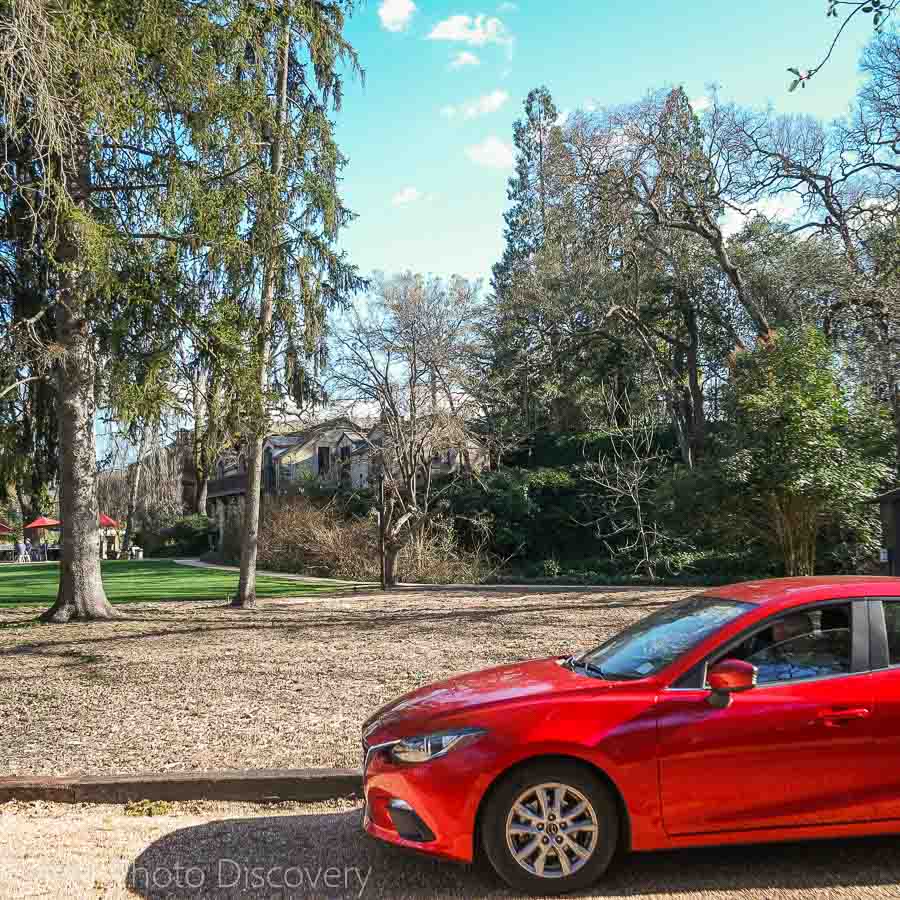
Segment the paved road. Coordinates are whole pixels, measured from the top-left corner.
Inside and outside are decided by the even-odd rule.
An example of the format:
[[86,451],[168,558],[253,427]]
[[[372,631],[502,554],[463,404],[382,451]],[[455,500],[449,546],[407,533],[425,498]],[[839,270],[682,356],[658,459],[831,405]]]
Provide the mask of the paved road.
[[[256,575],[261,578],[271,578],[325,586],[333,586],[337,589],[342,588],[373,588],[377,587],[376,583],[362,581],[356,582],[352,581],[294,574],[258,569]],[[196,568],[213,569],[235,573],[239,573],[239,567],[221,564],[208,563],[195,558],[180,558],[170,560],[178,565]]]
[[[282,900],[300,897],[449,898],[513,897],[489,873],[399,852],[370,840],[359,832],[360,810],[347,804],[336,803],[307,806],[262,808],[231,804],[180,805],[176,815],[151,818],[124,817],[121,807],[22,807],[11,813],[0,807],[0,897],[263,898]],[[637,855],[618,861],[605,880],[585,897],[654,900],[862,900],[900,897],[900,837],[881,839]]]

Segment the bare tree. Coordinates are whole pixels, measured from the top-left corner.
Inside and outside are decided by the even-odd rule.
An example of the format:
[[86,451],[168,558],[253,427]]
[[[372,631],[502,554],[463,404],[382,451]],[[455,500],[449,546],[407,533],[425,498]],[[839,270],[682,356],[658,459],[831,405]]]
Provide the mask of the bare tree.
[[821,325],[834,340],[847,325],[868,330],[884,389],[882,393],[890,402],[895,425],[897,458],[900,462],[900,282],[896,268],[897,252],[885,252],[886,247],[896,247],[896,230],[900,222],[900,173],[896,111],[889,98],[900,83],[900,48],[894,35],[878,39],[866,54],[867,65],[879,74],[863,91],[861,102],[848,118],[828,126],[807,116],[777,116],[769,110],[751,110],[728,106],[717,111],[730,140],[734,196],[744,203],[759,204],[793,196],[803,220],[792,230],[834,246],[843,258],[843,270],[833,272],[834,293]]
[[127,431],[107,435],[108,452],[99,471],[97,493],[99,510],[126,524],[122,548],[127,551],[133,543],[135,533],[142,528],[157,531],[184,513],[183,486],[184,471],[181,446],[177,441],[167,446],[162,422],[150,423],[139,423]]
[[[702,128],[682,88],[652,94],[638,104],[609,110],[596,115],[577,115],[568,134],[572,145],[573,169],[569,177],[582,184],[582,194],[604,212],[616,235],[629,232],[651,241],[656,237],[684,234],[696,237],[711,251],[759,335],[768,333],[771,325],[763,302],[752,292],[745,269],[729,248],[722,218],[727,209],[739,210],[732,195],[732,153],[728,131],[715,113],[706,116]],[[621,210],[617,216],[613,207]]]
[[611,554],[637,558],[635,569],[653,579],[656,575],[653,552],[663,535],[653,515],[649,496],[660,460],[656,439],[656,431],[659,425],[659,414],[650,403],[635,402],[629,394],[604,388],[601,405],[606,414],[596,425],[596,431],[607,439],[608,448],[588,470],[587,479],[599,487],[607,503],[608,517],[613,526],[603,536]]
[[438,484],[435,475],[446,474],[452,477],[473,468],[472,449],[478,445],[469,422],[477,407],[466,387],[465,362],[477,315],[476,286],[458,277],[446,282],[406,273],[393,279],[381,279],[366,312],[355,311],[350,324],[338,334],[335,368],[329,380],[333,400],[358,416],[378,415],[379,423],[366,437],[374,473],[383,479],[385,496],[382,513],[387,587],[396,583],[396,562],[401,550],[422,531],[433,511],[434,504],[448,481]]

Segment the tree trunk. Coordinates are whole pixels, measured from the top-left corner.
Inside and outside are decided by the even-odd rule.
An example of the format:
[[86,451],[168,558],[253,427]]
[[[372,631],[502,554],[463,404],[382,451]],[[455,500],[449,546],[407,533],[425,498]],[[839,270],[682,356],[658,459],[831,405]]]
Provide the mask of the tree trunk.
[[40,494],[25,490],[19,482],[15,482],[16,498],[20,508],[23,522],[26,523],[49,511],[41,509]]
[[208,485],[209,481],[207,473],[198,471],[196,475],[194,503],[195,513],[202,515],[207,515],[208,491]]
[[257,434],[252,437],[248,450],[248,462],[247,483],[243,515],[239,586],[237,595],[232,602],[232,606],[248,609],[256,606],[255,590],[262,480],[262,471],[264,436]]
[[699,348],[700,344],[696,313],[693,305],[688,302],[685,307],[684,314],[689,338],[686,359],[691,405],[691,415],[689,427],[692,460],[695,465],[702,457],[705,449],[706,435],[706,422],[704,398],[699,368]]
[[384,578],[386,590],[396,586],[396,563],[401,549],[400,545],[390,541],[385,544],[384,563]]
[[194,424],[194,430],[192,446],[192,459],[194,479],[194,494],[192,499],[193,513],[205,516],[208,496],[209,466],[208,459],[213,410],[211,401],[207,399],[209,395],[204,396],[204,392],[209,390],[208,380],[204,371],[198,366],[193,375],[192,390],[192,400]]
[[[266,263],[257,342],[257,362],[256,385],[260,392],[254,431],[249,441],[248,454],[248,473],[242,537],[239,588],[231,606],[245,609],[256,607],[255,593],[263,458],[266,416],[265,408],[271,339],[271,332],[278,267],[277,256],[281,251],[275,234]],[[281,39],[282,56],[278,78],[278,87],[276,131],[272,143],[270,170],[273,176],[273,190],[278,190],[282,163],[281,132],[287,109],[288,75],[291,35],[290,24],[286,22]]]
[[127,554],[131,547],[134,531],[134,522],[144,459],[147,453],[150,429],[146,422],[142,428],[137,457],[130,472],[128,501],[125,530],[123,541],[123,551]]
[[[42,621],[59,623],[74,620],[114,619],[116,614],[105,595],[100,569],[100,537],[96,488],[95,399],[96,356],[94,343],[85,314],[85,303],[71,269],[61,270],[59,281],[59,301],[56,307],[57,340],[64,353],[56,368],[59,410],[60,464],[59,492],[60,516],[62,520],[60,580],[56,603],[41,616]],[[70,235],[63,235],[58,251],[61,263],[71,266],[77,255],[77,246]]]
[[679,386],[677,384],[671,394],[669,403],[672,421],[676,436],[682,461],[689,469],[693,467],[692,446],[689,433],[690,423],[690,404],[689,400]]

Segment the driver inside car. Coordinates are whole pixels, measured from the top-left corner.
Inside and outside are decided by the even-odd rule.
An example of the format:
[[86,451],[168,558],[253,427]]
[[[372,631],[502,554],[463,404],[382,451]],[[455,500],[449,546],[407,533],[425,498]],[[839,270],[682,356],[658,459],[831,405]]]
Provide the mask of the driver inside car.
[[772,644],[777,645],[814,631],[812,619],[808,613],[797,613],[778,620],[772,625]]
[[769,628],[745,642],[739,650],[743,653],[740,657],[757,667],[759,684],[825,675],[850,670],[850,642],[849,615],[845,609],[835,608],[821,612],[816,618],[807,613],[795,613],[779,619]]
[[728,655],[745,661],[764,651],[784,642],[814,631],[812,619],[808,613],[796,613],[777,620],[769,627],[749,638],[737,647]]

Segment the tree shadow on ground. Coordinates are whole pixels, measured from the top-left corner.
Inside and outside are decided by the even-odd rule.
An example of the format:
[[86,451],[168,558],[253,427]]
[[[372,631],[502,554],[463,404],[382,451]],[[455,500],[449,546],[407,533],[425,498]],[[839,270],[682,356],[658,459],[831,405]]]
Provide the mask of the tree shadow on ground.
[[[348,812],[223,820],[176,830],[158,839],[133,860],[128,871],[127,886],[135,895],[148,898],[314,897],[459,898],[520,896],[509,892],[482,863],[471,867],[445,863],[376,842],[361,833],[361,809]],[[900,895],[900,837],[710,849],[634,855],[619,858],[601,882],[582,897],[660,897],[671,893],[685,900],[704,897],[730,898],[826,895],[837,898]]]
[[[222,618],[201,619],[195,616],[188,618],[162,615],[121,617],[108,624],[141,622],[159,627],[150,630],[68,640],[61,636],[57,640],[24,642],[0,649],[0,657],[26,655],[68,655],[74,646],[113,644],[159,637],[174,638],[202,633],[225,632],[246,629],[277,630],[294,633],[335,630],[344,636],[398,626],[425,628],[449,623],[456,627],[488,622],[500,616],[517,616],[559,612],[559,604],[508,606],[497,603],[489,608],[438,610],[411,609],[391,611],[367,610],[354,614],[343,610],[323,613],[318,610],[277,621],[268,608],[251,612],[238,610],[233,622],[224,622]],[[664,600],[645,600],[631,603],[603,603],[586,602],[566,605],[566,615],[589,616],[615,608],[637,609],[646,614],[668,603]],[[165,622],[173,623],[171,628],[162,627]],[[575,635],[575,623],[571,626]]]

